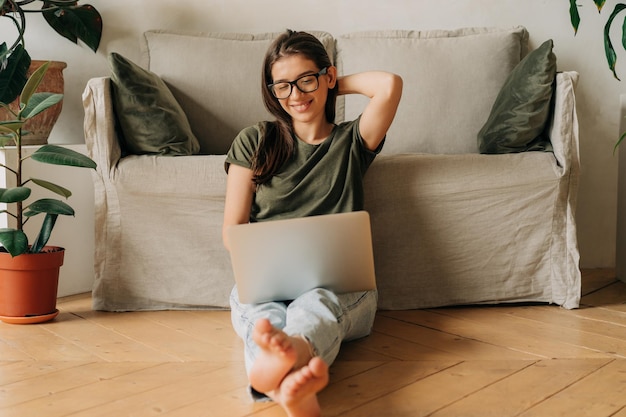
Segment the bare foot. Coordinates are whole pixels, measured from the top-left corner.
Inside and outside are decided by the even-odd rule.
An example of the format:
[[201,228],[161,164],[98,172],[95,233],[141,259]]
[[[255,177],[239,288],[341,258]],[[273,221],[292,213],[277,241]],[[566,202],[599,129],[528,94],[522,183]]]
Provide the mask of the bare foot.
[[292,371],[298,359],[298,353],[291,338],[280,330],[273,327],[268,319],[260,319],[255,323],[255,327],[253,333],[253,338],[262,351],[257,357],[250,371],[249,379],[252,387],[259,392],[265,393],[277,389],[287,374]]
[[284,408],[289,417],[316,417],[320,416],[321,411],[317,397],[317,393],[321,391],[328,383],[329,379],[328,366],[319,356],[311,359],[307,365],[288,374],[283,381],[278,389],[270,393],[270,397]]

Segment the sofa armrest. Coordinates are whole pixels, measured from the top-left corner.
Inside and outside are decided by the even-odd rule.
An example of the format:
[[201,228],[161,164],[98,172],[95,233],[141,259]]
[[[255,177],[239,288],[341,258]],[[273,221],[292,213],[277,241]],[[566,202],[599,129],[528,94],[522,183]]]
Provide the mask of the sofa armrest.
[[103,177],[111,178],[114,170],[121,157],[121,149],[115,128],[115,119],[112,101],[109,77],[102,77],[89,80],[82,96],[85,115],[84,124],[85,141],[89,155],[98,165],[97,169]]
[[564,171],[573,170],[577,173],[579,168],[579,132],[575,96],[574,92],[578,79],[578,73],[574,72],[562,72],[557,74],[554,101],[554,107],[552,119],[550,122],[549,131],[550,138],[555,156],[559,165]]
[[[565,238],[553,245],[553,251],[555,258],[566,259],[566,262],[553,262],[553,275],[555,279],[554,288],[560,288],[561,293],[554,294],[557,299],[573,300],[562,305],[567,308],[577,308],[580,295],[580,276],[579,263],[580,257],[577,245],[576,211],[580,170],[579,139],[579,128],[576,110],[576,103],[574,91],[578,80],[578,72],[563,72],[557,74],[554,101],[554,110],[549,132],[557,164],[556,169],[564,180],[560,182],[560,197],[556,202],[557,209],[562,211],[564,215],[557,218],[555,227],[559,227]],[[571,277],[579,286],[567,285],[567,277]]]

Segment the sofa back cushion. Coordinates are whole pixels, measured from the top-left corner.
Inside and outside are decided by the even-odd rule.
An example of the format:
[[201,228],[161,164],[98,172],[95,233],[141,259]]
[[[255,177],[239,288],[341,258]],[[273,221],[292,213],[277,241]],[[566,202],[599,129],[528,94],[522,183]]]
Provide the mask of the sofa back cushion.
[[[264,108],[261,92],[261,75],[263,59],[270,44],[280,33],[245,34],[241,33],[199,33],[160,31],[149,31],[144,34],[142,65],[158,75],[164,80],[187,115],[192,129],[199,141],[201,154],[226,154],[235,136],[242,129],[259,121],[274,119]],[[310,32],[321,40],[332,59],[335,55],[334,40],[330,34],[322,32]]]
[[[476,135],[489,116],[491,108],[506,78],[527,52],[528,34],[524,27],[508,28],[467,28],[456,30],[410,31],[377,31],[348,34],[337,38],[337,60],[340,73],[345,74],[372,69],[392,71],[402,76],[404,81],[403,96],[395,119],[389,131],[383,153],[392,154],[421,152],[425,153],[448,154],[478,153]],[[345,119],[349,120],[358,116],[363,110],[367,102],[367,98],[351,95],[345,97]]]

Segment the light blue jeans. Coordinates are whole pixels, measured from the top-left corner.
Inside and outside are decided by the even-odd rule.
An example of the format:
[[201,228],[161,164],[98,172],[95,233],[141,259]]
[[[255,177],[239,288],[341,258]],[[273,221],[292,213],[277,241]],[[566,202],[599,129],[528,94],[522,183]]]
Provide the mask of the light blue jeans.
[[257,320],[265,317],[277,328],[292,336],[304,336],[310,343],[315,355],[320,357],[330,366],[337,356],[342,342],[356,339],[370,335],[377,308],[377,291],[337,294],[325,289],[318,288],[307,292],[290,302],[273,302],[258,304],[243,304],[239,302],[236,286],[232,291],[230,299],[232,323],[236,332],[244,341],[245,363],[248,374],[260,349],[252,339],[253,328]]

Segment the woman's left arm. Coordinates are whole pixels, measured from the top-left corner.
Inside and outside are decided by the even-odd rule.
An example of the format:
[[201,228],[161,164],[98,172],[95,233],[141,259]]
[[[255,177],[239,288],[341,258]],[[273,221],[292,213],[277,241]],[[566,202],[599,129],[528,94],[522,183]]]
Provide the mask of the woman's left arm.
[[384,138],[395,116],[397,108],[401,98],[403,81],[399,75],[382,71],[370,71],[343,76],[338,79],[339,87],[339,94],[361,94],[369,97],[370,101],[361,116],[359,127],[360,133],[368,149],[373,150],[377,149]]

